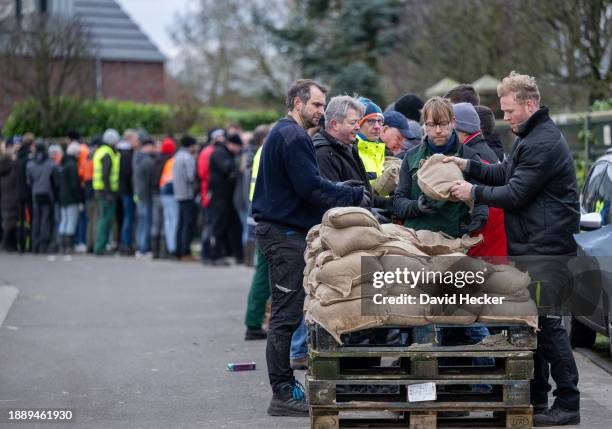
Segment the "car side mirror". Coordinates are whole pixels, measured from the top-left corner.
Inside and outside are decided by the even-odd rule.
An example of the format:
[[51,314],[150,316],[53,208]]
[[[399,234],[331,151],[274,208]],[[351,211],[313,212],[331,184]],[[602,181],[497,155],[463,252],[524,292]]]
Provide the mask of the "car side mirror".
[[592,230],[600,228],[602,224],[602,217],[600,213],[594,212],[582,214],[580,220],[580,227],[584,229]]

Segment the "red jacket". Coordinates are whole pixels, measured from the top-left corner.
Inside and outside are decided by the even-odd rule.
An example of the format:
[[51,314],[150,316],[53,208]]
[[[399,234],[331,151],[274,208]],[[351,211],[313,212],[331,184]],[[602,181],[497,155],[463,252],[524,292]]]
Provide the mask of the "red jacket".
[[208,207],[210,200],[209,191],[210,165],[210,159],[211,155],[214,150],[214,145],[210,144],[200,152],[197,162],[197,173],[200,179],[201,184],[200,188],[201,200],[201,205],[204,207]]
[[[493,207],[489,207],[489,215],[486,225],[480,230],[471,235],[475,236],[482,234],[484,239],[483,242],[468,251],[468,256],[481,257],[485,257],[498,256],[503,257],[507,256],[507,240],[504,221],[504,213],[503,209]],[[497,161],[486,156],[490,153],[482,153],[479,150],[479,145],[486,145],[479,132],[467,137],[464,143],[478,152],[483,162],[488,164]],[[499,261],[498,263],[503,263],[503,261]]]

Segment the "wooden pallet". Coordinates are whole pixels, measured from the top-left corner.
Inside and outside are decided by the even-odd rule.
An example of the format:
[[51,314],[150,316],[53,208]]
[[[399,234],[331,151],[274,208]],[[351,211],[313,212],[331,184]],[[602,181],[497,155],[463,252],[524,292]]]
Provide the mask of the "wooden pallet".
[[[495,326],[499,337],[491,344],[465,345],[440,347],[433,343],[408,346],[377,344],[364,346],[338,343],[321,327],[314,325],[309,328],[309,371],[306,379],[309,403],[311,408],[311,428],[332,429],[343,427],[397,427],[431,429],[438,427],[483,427],[532,428],[532,414],[529,380],[533,377],[533,349],[536,345],[536,336],[532,328],[504,324]],[[436,383],[437,399],[425,402],[410,402],[407,394],[408,386],[422,383]],[[388,417],[381,419],[363,419],[347,418],[346,413],[386,413]],[[473,366],[472,359],[479,357],[495,358],[495,365]],[[469,418],[449,419],[446,414],[450,411],[470,413]],[[491,391],[477,393],[472,391],[471,386],[484,384],[491,386]],[[451,325],[442,325],[442,327],[458,327]],[[484,325],[468,325],[460,328]]]

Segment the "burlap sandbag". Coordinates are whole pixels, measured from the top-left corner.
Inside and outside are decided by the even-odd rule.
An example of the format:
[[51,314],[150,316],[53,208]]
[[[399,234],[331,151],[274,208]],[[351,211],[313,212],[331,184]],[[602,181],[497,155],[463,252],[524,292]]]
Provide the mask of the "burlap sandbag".
[[429,265],[426,258],[409,255],[401,255],[385,254],[378,259],[385,272],[391,272],[395,273],[399,269],[402,273],[405,269],[411,272],[417,272],[423,269],[429,269]]
[[338,229],[356,226],[368,227],[372,227],[380,230],[380,225],[372,213],[364,208],[356,207],[339,207],[328,210],[323,216],[321,224],[330,227]]
[[304,287],[307,296],[308,295],[312,295],[316,289],[318,285],[317,281],[316,279],[320,270],[319,268],[315,266],[310,272],[308,275],[304,277],[303,287]]
[[530,300],[531,296],[528,288],[517,290],[516,293],[509,295],[503,295],[499,294],[487,293],[488,296],[493,297],[503,297],[505,302],[526,302]]
[[428,255],[409,242],[404,240],[390,240],[376,247],[376,250],[385,252],[385,254],[392,255],[415,256],[424,257],[428,256]]
[[415,246],[424,252],[430,255],[439,255],[448,254],[456,252],[465,252],[475,245],[480,243],[483,239],[482,234],[476,237],[472,237],[465,235],[460,238],[454,238],[445,233],[426,230],[418,230],[416,233],[418,240],[414,241]]
[[381,315],[375,316],[363,316],[361,309],[361,299],[353,300],[335,303],[334,305],[323,306],[318,300],[311,305],[305,316],[306,320],[317,323],[330,333],[337,342],[341,343],[340,335],[344,334],[370,328],[379,327],[385,324],[387,318],[384,313],[384,309],[381,307]]
[[372,186],[374,191],[378,194],[384,196],[393,193],[399,183],[399,179],[402,160],[394,157],[387,157],[385,161],[384,161],[382,174],[375,180]]
[[[429,305],[425,304],[419,304],[417,299],[417,303],[413,304],[388,304],[384,305],[386,309],[388,324],[392,325],[407,326],[422,326],[429,323],[425,317],[430,311]],[[412,293],[416,293],[414,289]]]
[[392,223],[382,224],[380,229],[387,235],[393,237],[397,239],[406,240],[412,242],[418,239],[415,229],[408,228],[401,225],[396,224]]
[[312,227],[311,227],[306,236],[307,245],[308,244],[309,244],[313,241],[318,237],[319,237],[320,224],[318,224]]
[[314,293],[314,297],[324,306],[332,305],[341,302],[365,298],[372,298],[375,293],[369,293],[363,294],[364,289],[363,289],[361,284],[352,286],[349,295],[345,297],[336,290],[331,288],[325,284],[319,284]]
[[320,231],[320,235],[324,247],[332,251],[335,256],[341,257],[353,252],[358,251],[370,250],[389,240],[389,237],[383,234],[378,228],[358,226],[337,229],[322,225]]
[[456,273],[458,272],[471,273],[475,280],[478,273],[478,282],[471,282],[474,287],[479,287],[482,292],[484,289],[484,284],[480,283],[480,278],[486,279],[495,272],[495,267],[486,261],[480,258],[471,257],[459,252],[446,255],[438,255],[431,257],[431,270],[443,273],[448,272]]
[[306,258],[305,263],[306,261],[305,267],[303,271],[303,274],[306,278],[312,270],[316,265],[316,262],[317,258],[313,257],[309,257],[311,258]]
[[[376,258],[382,255],[380,252],[355,252],[338,259],[332,260],[324,264],[318,271],[316,277],[317,283],[325,284],[346,298],[351,293],[351,287],[371,278],[372,273],[376,271],[382,271],[382,267]],[[366,273],[364,268],[362,269],[362,257],[370,257]]]
[[483,288],[483,291],[491,294],[496,294],[510,297],[516,295],[520,296],[523,290],[528,288],[531,280],[529,274],[521,271],[513,266],[505,265],[495,265],[491,274],[487,279]]
[[526,324],[537,329],[538,327],[538,312],[534,301],[531,299],[525,302],[505,302],[502,304],[486,304],[482,309],[477,322],[486,323],[496,322],[503,323],[519,323]]
[[464,180],[463,174],[459,168],[455,163],[443,163],[442,160],[447,156],[442,154],[435,154],[422,162],[417,172],[418,185],[425,195],[435,200],[444,201],[450,201],[457,202],[458,200],[451,195],[450,190],[457,180]]
[[325,250],[317,255],[315,262],[316,266],[321,267],[326,263],[328,262],[339,258],[335,257],[333,253],[329,250]]
[[[475,322],[482,310],[483,306],[482,304],[458,304],[446,305],[436,304],[431,306],[431,314],[425,317],[432,323],[455,324],[470,324]],[[458,303],[459,301],[459,297],[457,297]]]

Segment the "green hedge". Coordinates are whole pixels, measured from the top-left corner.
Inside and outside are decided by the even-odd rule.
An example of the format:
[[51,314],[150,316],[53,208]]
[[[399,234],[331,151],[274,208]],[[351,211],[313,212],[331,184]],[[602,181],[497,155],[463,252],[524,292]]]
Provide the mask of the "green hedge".
[[214,127],[223,127],[232,122],[237,122],[246,130],[251,130],[260,124],[273,122],[281,116],[277,111],[242,111],[219,108],[208,108],[196,106],[174,106],[162,104],[142,104],[134,102],[102,99],[79,101],[69,98],[55,99],[50,116],[50,126],[43,126],[40,103],[31,98],[15,105],[3,128],[3,134],[7,136],[18,135],[31,132],[38,136],[51,137],[64,137],[69,129],[75,129],[85,136],[101,135],[106,128],[115,128],[121,132],[127,128],[143,128],[152,134],[159,134],[193,132],[200,134]]

